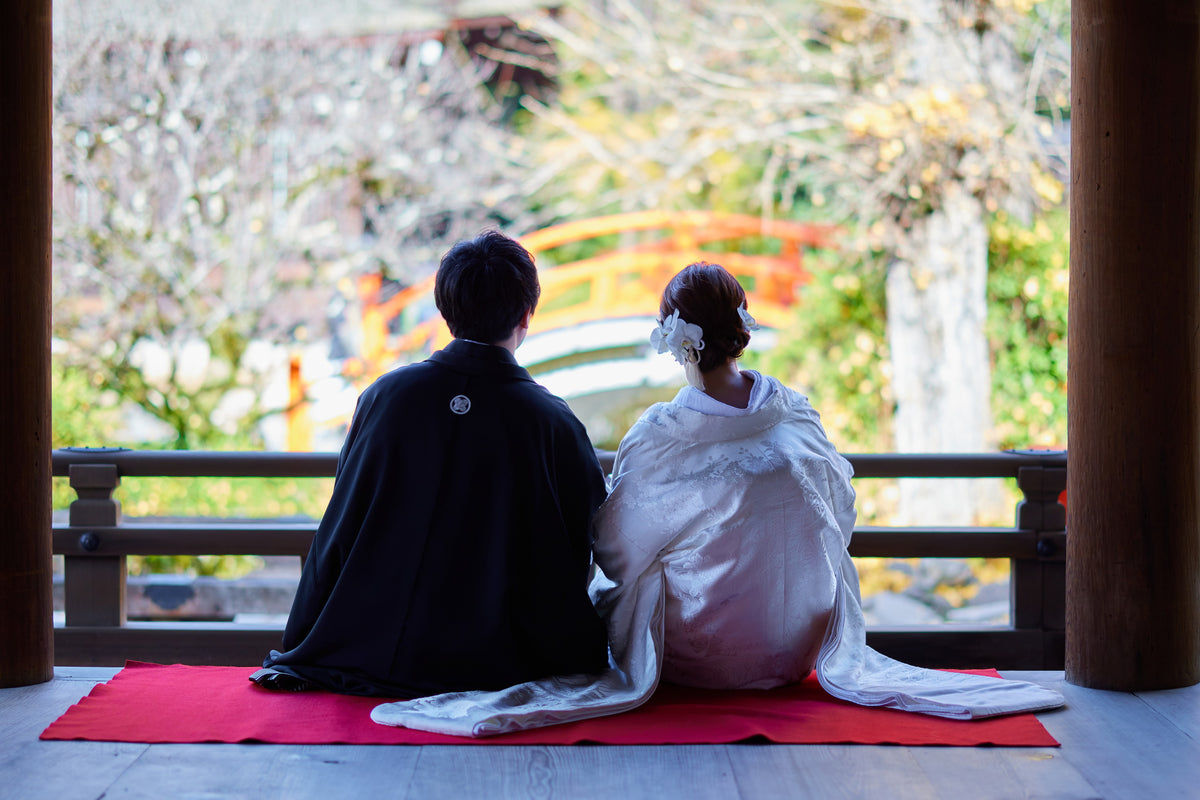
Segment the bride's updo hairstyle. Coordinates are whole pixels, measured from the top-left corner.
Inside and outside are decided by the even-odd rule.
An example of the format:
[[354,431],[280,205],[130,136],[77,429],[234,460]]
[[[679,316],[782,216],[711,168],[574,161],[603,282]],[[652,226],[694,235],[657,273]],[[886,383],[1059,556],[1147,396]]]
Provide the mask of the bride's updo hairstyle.
[[682,321],[700,326],[703,332],[704,347],[700,352],[698,367],[701,373],[708,372],[732,358],[740,358],[751,337],[737,310],[746,304],[746,294],[735,277],[718,264],[698,262],[689,265],[676,274],[664,289],[660,303],[660,318],[665,319],[677,310]]

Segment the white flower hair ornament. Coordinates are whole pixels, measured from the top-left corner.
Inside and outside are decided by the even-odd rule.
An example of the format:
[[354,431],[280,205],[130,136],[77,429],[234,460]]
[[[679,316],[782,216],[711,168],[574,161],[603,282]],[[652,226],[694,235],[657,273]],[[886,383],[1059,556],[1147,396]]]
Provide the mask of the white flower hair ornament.
[[656,348],[658,353],[670,352],[678,363],[685,366],[698,363],[700,356],[699,351],[704,349],[703,331],[699,325],[688,323],[681,319],[677,308],[673,313],[659,323],[651,333],[650,342]]
[[757,321],[750,315],[745,306],[737,306],[737,312],[742,323],[747,331],[753,331],[759,328]]

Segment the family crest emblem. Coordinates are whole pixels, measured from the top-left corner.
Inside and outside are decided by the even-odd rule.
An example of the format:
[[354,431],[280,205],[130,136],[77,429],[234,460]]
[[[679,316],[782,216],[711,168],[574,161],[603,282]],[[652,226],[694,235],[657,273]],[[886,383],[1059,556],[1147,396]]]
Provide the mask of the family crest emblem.
[[467,396],[460,394],[451,399],[450,404],[450,410],[457,415],[464,415],[471,409],[471,401]]

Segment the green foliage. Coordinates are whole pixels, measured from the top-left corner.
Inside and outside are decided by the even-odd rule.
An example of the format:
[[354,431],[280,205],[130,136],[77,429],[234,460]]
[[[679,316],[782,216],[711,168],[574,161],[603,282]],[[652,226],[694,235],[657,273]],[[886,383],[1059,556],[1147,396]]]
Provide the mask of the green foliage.
[[[332,479],[262,478],[125,478],[114,494],[127,517],[317,518],[321,517],[332,488]],[[161,444],[132,441],[124,431],[120,400],[115,392],[102,388],[103,380],[93,372],[52,358],[52,441],[55,448],[75,446],[109,446],[157,449]],[[237,578],[262,564],[258,557],[215,554],[199,556],[132,556],[128,558],[131,575],[158,572],[179,572]],[[66,478],[55,478],[53,492],[53,509],[66,509],[76,497]],[[246,439],[230,438],[231,449],[250,449]]]
[[[131,478],[123,480],[115,495],[122,505],[123,514],[134,517],[161,517],[277,518],[304,520],[320,519],[332,489],[332,479],[266,478]],[[263,564],[259,557],[212,554],[197,556],[155,556],[129,557],[130,574],[180,572],[230,578],[246,574]]]
[[778,344],[767,353],[748,353],[744,364],[777,377],[807,394],[821,414],[827,430],[840,449],[851,451],[890,451],[890,426],[894,405],[889,380],[890,370],[885,327],[885,291],[883,271],[863,263],[854,256],[830,251],[811,252],[806,261],[812,278],[801,291],[793,326],[779,332]]
[[114,443],[121,423],[119,406],[120,398],[113,392],[103,391],[97,375],[86,369],[71,365],[61,358],[56,356],[51,358],[52,386],[52,443],[54,447],[77,446],[108,446]]
[[[987,332],[992,356],[993,437],[999,448],[1066,447],[1068,216],[1062,209],[1040,215],[1032,225],[1020,225],[1001,213],[990,224]],[[813,279],[802,290],[793,327],[780,332],[778,344],[770,353],[748,354],[746,364],[775,375],[810,395],[838,446],[849,451],[887,451],[891,449],[890,425],[894,404],[890,391],[890,369],[886,341],[886,301],[883,271],[868,262],[847,260],[842,254],[823,252],[808,260]]]
[[[86,447],[117,446],[117,431],[121,424],[118,395],[101,389],[92,372],[69,364],[57,355],[51,358],[51,383],[52,448],[74,446]],[[65,509],[75,497],[75,492],[69,487],[67,478],[54,478],[51,503],[54,509]]]
[[[1067,364],[1068,214],[1061,208],[1038,217],[1032,225],[1021,225],[999,213],[990,224],[987,333],[992,360],[992,389],[993,439],[999,449],[1067,446]],[[839,253],[823,252],[811,255],[807,262],[813,278],[802,290],[793,326],[779,333],[778,343],[770,352],[748,354],[744,364],[774,375],[810,396],[832,440],[845,452],[889,452],[892,448],[891,420],[894,412],[886,334],[885,274],[866,256],[861,260]],[[860,513],[883,525],[893,501],[893,488],[885,481],[870,481],[860,487]]]
[[992,354],[992,402],[995,438],[1000,448],[1065,447],[1067,438],[1067,320],[1069,240],[1067,212],[1060,209],[1039,217],[1032,226],[1021,225],[999,213],[990,225],[988,292],[989,300],[988,336]]

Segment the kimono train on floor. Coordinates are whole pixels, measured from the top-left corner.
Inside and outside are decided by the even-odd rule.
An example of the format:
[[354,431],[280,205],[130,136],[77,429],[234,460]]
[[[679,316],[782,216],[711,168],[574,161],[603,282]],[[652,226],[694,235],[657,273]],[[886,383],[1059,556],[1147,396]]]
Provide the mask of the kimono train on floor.
[[814,668],[822,686],[832,695],[854,703],[966,719],[1053,708],[1064,704],[1061,694],[1029,683],[918,668],[884,656],[867,646],[856,571],[847,549],[856,515],[851,466],[828,441],[817,414],[805,398],[770,377],[749,373],[756,381],[747,409],[733,409],[688,386],[670,403],[652,405],[631,429],[618,450],[609,495],[596,517],[594,555],[599,571],[592,582],[592,596],[609,629],[610,665],[604,673],[538,680],[497,691],[467,691],[380,705],[371,714],[376,722],[456,735],[481,736],[616,713],[638,706],[652,695],[660,679],[684,685],[719,688],[769,688],[804,679]]

